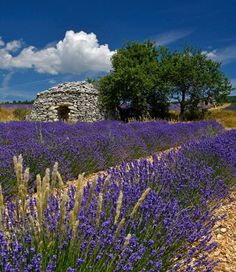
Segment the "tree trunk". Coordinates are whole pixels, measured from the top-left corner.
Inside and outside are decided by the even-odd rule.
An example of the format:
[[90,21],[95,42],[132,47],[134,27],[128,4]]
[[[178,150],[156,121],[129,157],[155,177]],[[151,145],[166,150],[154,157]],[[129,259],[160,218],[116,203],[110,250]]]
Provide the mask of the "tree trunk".
[[185,111],[185,109],[186,103],[185,105],[186,94],[185,90],[182,90],[182,93],[180,105],[180,120],[183,120],[184,115]]

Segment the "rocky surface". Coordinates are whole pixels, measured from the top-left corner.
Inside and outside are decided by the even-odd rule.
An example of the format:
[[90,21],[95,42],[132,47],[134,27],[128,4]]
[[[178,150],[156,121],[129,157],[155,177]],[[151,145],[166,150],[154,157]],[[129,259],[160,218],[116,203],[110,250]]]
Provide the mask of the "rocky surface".
[[[80,121],[93,121],[102,120],[103,116],[99,109],[98,104],[98,92],[91,83],[84,82],[68,82],[60,84],[50,89],[37,94],[37,97],[33,105],[33,108],[31,114],[28,119],[36,121],[53,121],[64,120],[73,122]],[[66,111],[66,113],[62,113]]]
[[211,257],[216,261],[220,261],[217,267],[215,267],[214,272],[236,272],[236,193],[235,189],[225,201],[224,201],[216,212],[216,215],[219,216],[225,215],[224,219],[216,223],[215,227],[213,230],[213,240],[218,243],[217,249],[213,252]]

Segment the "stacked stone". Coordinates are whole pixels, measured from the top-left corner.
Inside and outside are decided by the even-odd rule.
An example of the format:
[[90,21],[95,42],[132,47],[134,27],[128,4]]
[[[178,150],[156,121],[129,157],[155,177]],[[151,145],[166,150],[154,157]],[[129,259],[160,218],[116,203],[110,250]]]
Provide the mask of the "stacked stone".
[[37,97],[33,105],[33,108],[31,114],[28,119],[36,121],[56,121],[60,120],[60,116],[58,114],[58,109],[61,107],[67,107],[69,112],[68,115],[68,121],[74,122],[79,121],[84,121],[89,122],[93,121],[102,120],[103,116],[99,109],[98,104],[98,96],[99,94],[92,84],[83,81],[81,82],[68,82],[60,84],[50,89],[37,94]]

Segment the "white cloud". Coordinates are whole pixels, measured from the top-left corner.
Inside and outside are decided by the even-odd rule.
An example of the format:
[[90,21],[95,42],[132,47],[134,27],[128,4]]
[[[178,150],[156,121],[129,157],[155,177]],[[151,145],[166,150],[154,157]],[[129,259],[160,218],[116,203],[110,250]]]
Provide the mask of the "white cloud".
[[14,73],[15,72],[11,71],[5,75],[4,76],[2,82],[2,84],[0,88],[0,93],[2,97],[5,97],[7,94],[9,87],[9,83]]
[[231,94],[232,95],[236,95],[236,78],[232,78],[231,81],[231,83],[234,89]]
[[209,58],[215,60],[217,56],[216,55],[216,50],[211,50],[213,51],[202,51],[202,54],[204,54]]
[[184,29],[186,30],[175,30],[163,33],[157,36],[156,43],[157,46],[162,45],[167,45],[172,43],[189,35],[193,32],[192,30],[188,30]]
[[231,81],[233,87],[236,88],[236,78],[232,78]]
[[63,40],[59,41],[55,46],[50,46],[43,49],[39,50],[33,46],[30,46],[22,49],[18,55],[14,56],[12,55],[11,51],[18,49],[22,44],[18,41],[8,42],[3,48],[0,48],[0,69],[24,68],[33,69],[40,73],[56,74],[63,73],[79,74],[90,71],[95,72],[108,72],[111,68],[111,57],[115,52],[110,50],[107,44],[103,45],[99,45],[96,35],[93,33],[86,33],[82,31],[78,32],[71,31],[67,31]]
[[5,45],[4,40],[3,42],[1,35],[0,38],[0,47],[4,46]]
[[17,40],[13,40],[15,41],[8,42],[5,47],[5,50],[9,52],[13,52],[21,48],[22,44],[21,45],[21,41]]
[[56,84],[57,81],[55,79],[51,79],[47,82],[51,84]]
[[232,45],[221,49],[215,49],[211,51],[203,51],[203,53],[207,55],[209,58],[218,61],[223,63],[221,64],[227,64],[232,62],[236,60],[236,45]]

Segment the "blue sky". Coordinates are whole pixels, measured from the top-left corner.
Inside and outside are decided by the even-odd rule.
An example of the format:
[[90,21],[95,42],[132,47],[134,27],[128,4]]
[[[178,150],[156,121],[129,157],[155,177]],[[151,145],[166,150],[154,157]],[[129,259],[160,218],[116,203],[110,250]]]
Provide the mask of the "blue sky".
[[236,88],[236,0],[200,0],[196,1],[182,0],[167,0],[163,1],[153,0],[132,0],[108,1],[104,0],[84,1],[75,0],[65,1],[42,0],[36,1],[0,0],[0,101],[13,100],[33,99],[37,93],[61,82],[82,80],[88,77],[94,77],[107,73],[110,69],[110,58],[114,51],[129,40],[144,41],[148,39],[156,40],[157,45],[163,44],[172,49],[180,49],[187,44],[191,44],[204,50],[211,58],[222,62],[222,69]]

